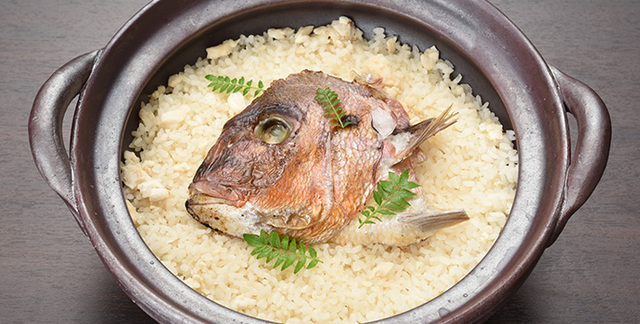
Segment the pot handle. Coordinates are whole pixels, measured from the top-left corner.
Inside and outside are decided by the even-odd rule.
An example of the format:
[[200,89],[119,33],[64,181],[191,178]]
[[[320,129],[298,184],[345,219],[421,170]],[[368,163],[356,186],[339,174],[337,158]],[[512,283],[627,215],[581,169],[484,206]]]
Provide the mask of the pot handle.
[[70,61],[53,73],[40,89],[34,101],[29,120],[29,137],[31,149],[38,170],[48,184],[64,201],[71,211],[78,224],[86,235],[86,230],[79,216],[78,208],[73,189],[73,181],[69,156],[63,144],[62,128],[64,116],[70,103],[82,90],[91,72],[99,51],[97,50],[77,57]]
[[567,75],[556,68],[550,67],[557,82],[566,110],[576,118],[578,129],[578,136],[575,151],[572,156],[567,172],[564,194],[564,201],[553,233],[547,246],[553,244],[571,216],[580,206],[584,204],[595,189],[604,172],[608,158],[611,139],[611,122],[609,114],[603,101],[590,87],[578,80]]

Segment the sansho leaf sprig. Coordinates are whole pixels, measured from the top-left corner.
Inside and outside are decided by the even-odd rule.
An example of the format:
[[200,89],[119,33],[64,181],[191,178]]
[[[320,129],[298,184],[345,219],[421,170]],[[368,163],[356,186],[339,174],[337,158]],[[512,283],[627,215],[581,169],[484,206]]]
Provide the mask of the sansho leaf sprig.
[[256,96],[264,91],[264,83],[260,79],[257,83],[257,86],[253,86],[253,80],[250,80],[245,83],[245,77],[231,79],[230,77],[226,76],[222,76],[206,75],[205,78],[211,82],[207,87],[212,87],[212,91],[216,91],[230,93],[236,93],[242,91],[242,95],[247,95],[250,91],[254,91],[253,95]]
[[365,218],[358,218],[359,228],[366,224],[375,224],[374,220],[382,221],[377,215],[394,215],[398,212],[406,210],[411,204],[405,199],[416,195],[409,190],[419,187],[417,183],[408,180],[410,171],[406,169],[399,175],[391,171],[389,173],[389,181],[383,180],[378,182],[376,190],[374,190],[373,195],[374,200],[378,206],[377,207],[367,206],[361,213]]
[[294,273],[298,273],[301,269],[305,267],[306,262],[310,261],[306,267],[308,269],[315,267],[318,263],[322,261],[318,259],[316,250],[310,246],[308,248],[301,242],[297,243],[294,237],[290,239],[286,234],[282,239],[274,230],[268,234],[262,229],[260,235],[250,234],[244,234],[243,237],[246,242],[254,248],[250,255],[257,255],[258,259],[266,257],[266,262],[268,263],[275,259],[274,268],[282,265],[282,271],[295,263]]
[[328,87],[324,89],[320,88],[316,89],[317,93],[315,97],[318,103],[322,105],[325,110],[325,114],[331,115],[330,119],[335,119],[340,127],[344,128],[351,124],[350,120],[345,122],[344,123],[343,118],[345,114],[340,106],[340,100],[335,92]]

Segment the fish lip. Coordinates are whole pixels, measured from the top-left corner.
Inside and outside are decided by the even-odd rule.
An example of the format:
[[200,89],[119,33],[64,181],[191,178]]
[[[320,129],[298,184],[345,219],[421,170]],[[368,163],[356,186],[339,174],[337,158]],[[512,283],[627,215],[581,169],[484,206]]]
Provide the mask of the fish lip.
[[214,197],[201,193],[195,192],[197,193],[191,193],[189,197],[186,201],[185,206],[186,211],[196,220],[202,224],[209,225],[201,216],[202,209],[198,213],[198,207],[203,208],[207,208],[209,206],[221,205],[230,206],[230,202],[229,202],[224,199]]
[[189,187],[189,203],[195,206],[200,205],[209,205],[222,204],[240,208],[246,201],[246,196],[242,194],[242,192],[224,185],[216,184],[206,181],[197,181],[191,183]]
[[222,198],[210,196],[206,194],[201,193],[191,194],[186,203],[190,206],[203,206],[220,204],[229,205],[233,205],[233,202]]

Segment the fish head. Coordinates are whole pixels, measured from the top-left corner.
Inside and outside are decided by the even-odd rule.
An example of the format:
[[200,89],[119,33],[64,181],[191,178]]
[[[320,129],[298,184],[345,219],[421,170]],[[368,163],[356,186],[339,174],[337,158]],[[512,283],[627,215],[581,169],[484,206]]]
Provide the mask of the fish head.
[[294,100],[288,90],[277,91],[281,87],[276,83],[241,112],[226,123],[217,141],[212,147],[198,169],[189,188],[189,198],[186,204],[187,211],[197,220],[213,228],[231,235],[240,236],[245,233],[255,233],[262,229],[268,230],[274,227],[299,228],[311,223],[310,215],[317,214],[322,208],[308,202],[312,194],[309,175],[325,157],[322,141],[327,137],[324,127],[314,120],[307,105],[314,104],[311,100]]

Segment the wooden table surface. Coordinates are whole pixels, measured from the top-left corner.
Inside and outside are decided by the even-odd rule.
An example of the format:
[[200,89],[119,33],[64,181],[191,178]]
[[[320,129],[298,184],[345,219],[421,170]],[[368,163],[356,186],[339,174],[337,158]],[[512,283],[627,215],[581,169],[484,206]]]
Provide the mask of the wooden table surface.
[[[640,128],[640,0],[492,0],[494,4],[516,23],[537,47],[547,62],[591,86],[607,104],[613,123],[613,140],[608,167],[599,185],[589,200],[571,219],[555,244],[548,248],[524,285],[489,322],[494,323],[603,323],[640,321],[640,217],[638,204],[640,200]],[[3,0],[0,4],[0,150],[0,184],[2,213],[0,217],[0,323],[144,323],[153,321],[123,293],[103,264],[61,200],[49,189],[36,170],[30,153],[26,126],[32,103],[38,89],[52,72],[75,56],[104,46],[115,33],[147,0],[20,0]]]

